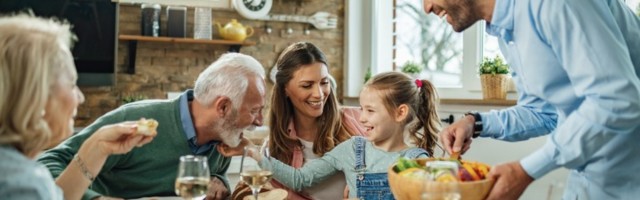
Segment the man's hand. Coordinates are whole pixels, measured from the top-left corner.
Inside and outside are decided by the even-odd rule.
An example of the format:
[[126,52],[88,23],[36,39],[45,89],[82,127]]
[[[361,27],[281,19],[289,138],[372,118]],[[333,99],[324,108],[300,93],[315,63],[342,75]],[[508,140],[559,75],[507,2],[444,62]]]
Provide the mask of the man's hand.
[[247,146],[253,146],[253,143],[249,140],[248,139],[243,137],[239,145],[235,147],[230,147],[226,144],[220,143],[216,146],[217,151],[222,155],[226,157],[238,156],[242,156],[244,151],[244,147]]
[[473,129],[475,121],[472,116],[465,116],[465,117],[457,121],[444,129],[439,133],[440,139],[445,149],[449,154],[453,154],[455,152],[459,152],[463,154],[470,148],[471,142],[471,137],[473,133]]
[[487,200],[500,199],[500,200],[507,199],[517,199],[521,196],[524,190],[535,180],[527,174],[522,167],[519,162],[512,162],[504,164],[498,165],[492,168],[487,178],[492,178],[496,181],[492,189],[487,198]]
[[230,194],[230,190],[226,188],[224,184],[221,180],[214,176],[212,176],[209,183],[209,189],[207,193],[206,200],[222,200],[227,199],[227,198]]

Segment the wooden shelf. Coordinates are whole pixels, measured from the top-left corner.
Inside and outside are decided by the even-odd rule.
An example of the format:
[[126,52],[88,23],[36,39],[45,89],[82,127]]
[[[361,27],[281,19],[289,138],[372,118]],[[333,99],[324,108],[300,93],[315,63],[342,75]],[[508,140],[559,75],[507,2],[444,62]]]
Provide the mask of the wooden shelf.
[[164,37],[155,37],[135,35],[119,35],[119,40],[139,41],[156,42],[180,43],[203,44],[226,45],[232,45],[251,46],[256,44],[255,42],[251,42],[247,41],[241,42],[225,40],[216,40],[198,39],[186,38]]
[[241,42],[226,40],[218,40],[198,39],[186,38],[164,37],[157,37],[134,35],[119,35],[118,39],[124,41],[128,41],[129,53],[128,52],[129,60],[129,65],[127,69],[127,73],[131,74],[135,74],[135,64],[137,48],[137,41],[148,42],[154,42],[175,43],[198,44],[221,45],[229,45],[229,52],[239,52],[242,46],[251,46],[256,44],[255,42],[245,41]]

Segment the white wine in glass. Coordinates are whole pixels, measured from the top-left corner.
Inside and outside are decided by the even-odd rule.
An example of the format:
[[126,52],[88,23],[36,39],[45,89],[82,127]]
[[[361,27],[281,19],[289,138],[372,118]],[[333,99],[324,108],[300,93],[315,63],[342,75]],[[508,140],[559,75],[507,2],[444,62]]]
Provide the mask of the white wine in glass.
[[[268,166],[261,166],[253,160],[248,159],[243,162],[242,166],[242,170],[240,174],[241,180],[251,188],[254,199],[257,200],[258,198],[258,194],[263,186],[270,181],[272,176],[272,172]],[[245,147],[245,157],[250,150],[253,154],[258,153],[264,159],[270,159],[268,148],[264,145],[261,147]]]
[[196,156],[189,155],[180,157],[180,162],[178,176],[175,183],[175,190],[176,194],[185,199],[203,199],[206,195],[209,188],[210,173],[206,157],[202,156]]
[[270,181],[272,175],[272,171],[256,170],[247,170],[241,173],[241,177],[242,181],[243,181],[251,187],[260,188]]

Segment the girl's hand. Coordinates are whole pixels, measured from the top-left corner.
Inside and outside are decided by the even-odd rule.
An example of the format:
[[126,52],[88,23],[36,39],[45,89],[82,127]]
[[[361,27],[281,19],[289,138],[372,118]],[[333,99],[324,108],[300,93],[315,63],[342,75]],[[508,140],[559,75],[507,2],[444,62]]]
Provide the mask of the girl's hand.
[[254,146],[254,145],[251,141],[246,138],[242,137],[239,145],[235,147],[230,147],[226,144],[220,143],[216,146],[216,148],[220,154],[226,157],[238,156],[242,156],[245,147],[250,146]]
[[245,149],[247,152],[247,156],[252,158],[258,162],[260,162],[262,159],[262,155],[260,151],[260,146],[252,145],[245,147]]

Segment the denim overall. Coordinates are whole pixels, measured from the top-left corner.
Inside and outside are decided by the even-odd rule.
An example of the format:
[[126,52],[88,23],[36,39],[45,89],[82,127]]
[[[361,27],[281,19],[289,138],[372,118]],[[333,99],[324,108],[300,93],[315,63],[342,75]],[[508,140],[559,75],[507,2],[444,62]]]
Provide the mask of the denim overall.
[[[355,159],[355,171],[358,173],[356,183],[358,199],[365,200],[393,200],[394,198],[389,186],[387,173],[366,173],[365,152],[366,139],[360,136],[356,136],[354,141]],[[410,158],[416,158],[423,154],[429,154],[424,149],[418,148],[413,148],[405,152],[404,156]]]

